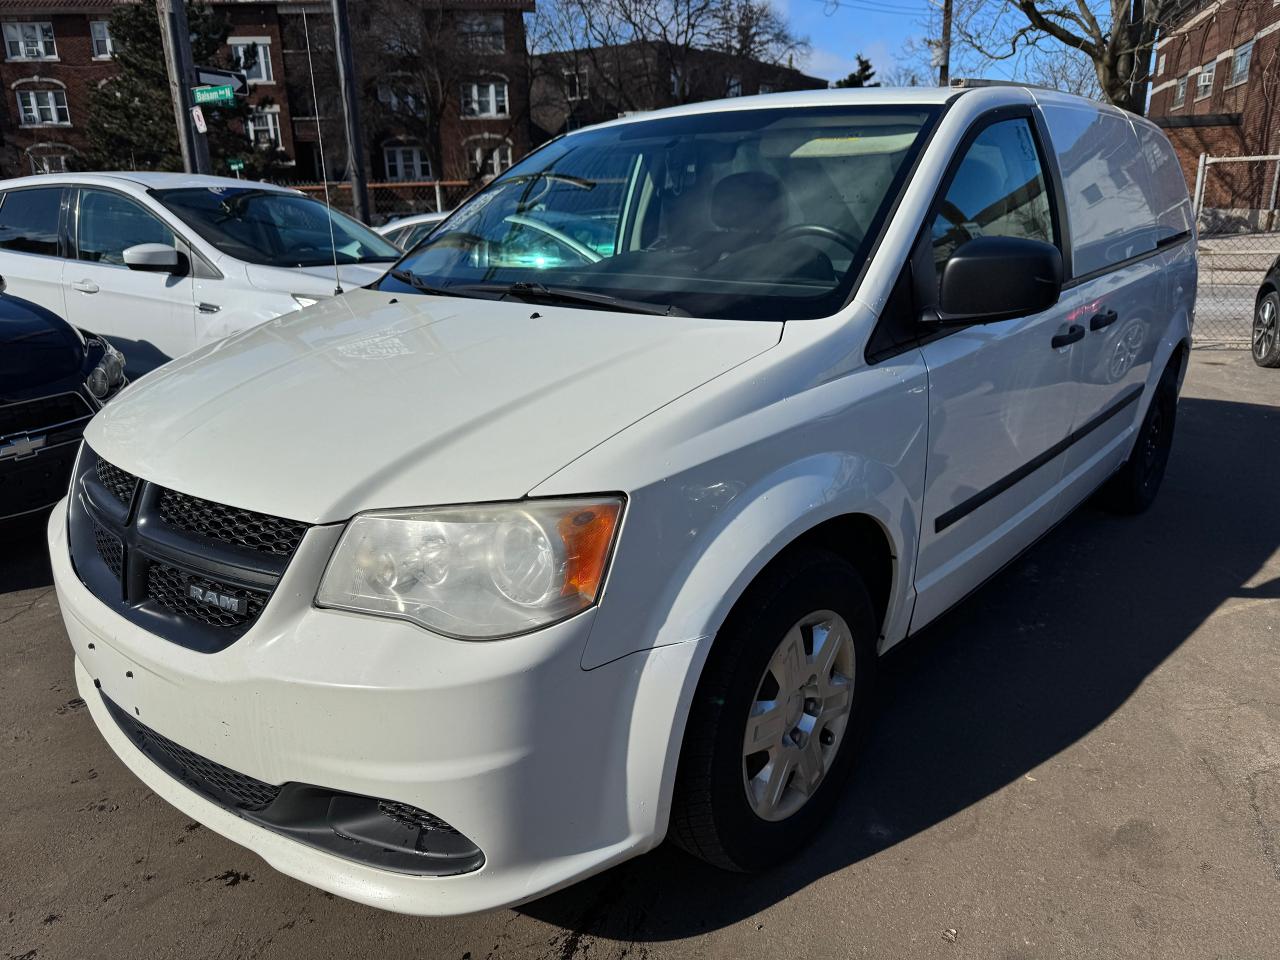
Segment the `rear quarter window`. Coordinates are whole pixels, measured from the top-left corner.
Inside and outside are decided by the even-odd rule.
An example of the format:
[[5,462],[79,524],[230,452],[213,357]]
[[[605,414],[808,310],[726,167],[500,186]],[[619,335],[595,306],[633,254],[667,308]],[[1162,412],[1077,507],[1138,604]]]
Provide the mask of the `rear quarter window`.
[[1172,146],[1160,130],[1149,124],[1140,122],[1134,124],[1150,174],[1149,201],[1155,214],[1156,241],[1161,242],[1186,234],[1191,230],[1193,217],[1185,178]]
[[1130,121],[1118,112],[1071,105],[1047,104],[1042,108],[1061,170],[1073,255],[1073,272],[1077,276],[1093,273],[1156,249],[1155,212],[1148,196],[1151,186],[1151,174]]

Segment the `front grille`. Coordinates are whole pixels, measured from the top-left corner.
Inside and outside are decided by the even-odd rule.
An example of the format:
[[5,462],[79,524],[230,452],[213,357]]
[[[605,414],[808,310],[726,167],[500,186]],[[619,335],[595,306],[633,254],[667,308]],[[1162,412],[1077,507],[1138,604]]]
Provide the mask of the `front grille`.
[[[266,598],[260,593],[236,588],[204,578],[193,576],[175,567],[159,562],[152,562],[147,573],[147,588],[150,598],[170,611],[211,626],[224,628],[240,626],[254,621],[262,610]],[[189,590],[192,585],[245,602],[247,608],[243,614],[191,597]]]
[[172,741],[143,724],[124,715],[136,743],[169,771],[185,780],[207,797],[213,791],[230,800],[236,809],[260,812],[276,800],[281,788],[237,772],[200,755]]
[[36,433],[56,425],[82,418],[87,419],[93,412],[84,398],[77,393],[70,392],[54,396],[28,400],[0,406],[0,437],[18,433]]
[[422,809],[399,802],[383,800],[378,803],[379,811],[385,816],[408,828],[437,832],[445,832],[457,835],[458,831],[442,819]]
[[98,554],[117,579],[123,574],[123,545],[119,539],[100,525],[94,523],[94,538]]
[[158,509],[163,520],[171,526],[224,543],[275,556],[291,556],[309,526],[299,522],[216,503],[166,489],[161,492]]
[[198,652],[215,653],[235,642],[253,626],[280,581],[309,525],[216,503],[155,485],[110,463],[84,445],[69,511],[70,554],[78,576],[92,593],[126,619],[156,635]]
[[117,500],[126,505],[131,503],[138,481],[137,477],[101,459],[97,459],[96,474],[98,480]]

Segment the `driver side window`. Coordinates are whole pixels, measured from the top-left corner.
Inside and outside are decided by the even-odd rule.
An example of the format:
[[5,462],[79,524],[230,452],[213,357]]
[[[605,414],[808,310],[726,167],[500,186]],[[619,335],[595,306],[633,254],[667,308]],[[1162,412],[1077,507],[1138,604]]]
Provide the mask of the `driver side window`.
[[77,255],[80,260],[120,266],[124,264],[123,251],[129,247],[144,243],[156,243],[171,247],[176,245],[173,232],[149,212],[133,200],[109,191],[84,188],[81,193],[77,226]]
[[958,168],[931,228],[934,259],[940,280],[942,267],[960,245],[978,236],[998,236],[1034,239],[1054,244],[1054,233],[1046,178],[1033,140],[1029,119],[1019,118],[994,123],[984,129],[971,144]]

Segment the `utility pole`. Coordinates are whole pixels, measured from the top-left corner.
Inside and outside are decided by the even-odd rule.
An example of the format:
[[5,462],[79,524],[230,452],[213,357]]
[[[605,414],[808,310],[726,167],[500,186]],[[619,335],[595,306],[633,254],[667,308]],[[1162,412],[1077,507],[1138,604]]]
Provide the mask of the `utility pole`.
[[351,46],[350,29],[346,0],[332,0],[334,23],[334,36],[337,53],[338,74],[344,111],[348,160],[348,174],[351,186],[353,211],[356,218],[365,223],[369,222],[369,208],[357,90]]
[[208,174],[212,171],[206,136],[197,131],[191,113],[191,81],[194,71],[189,29],[184,0],[157,0],[157,9],[179,140],[185,170],[190,173]]
[[945,87],[949,85],[950,77],[950,59],[953,9],[953,0],[943,0],[942,25],[942,34],[938,51],[939,86]]

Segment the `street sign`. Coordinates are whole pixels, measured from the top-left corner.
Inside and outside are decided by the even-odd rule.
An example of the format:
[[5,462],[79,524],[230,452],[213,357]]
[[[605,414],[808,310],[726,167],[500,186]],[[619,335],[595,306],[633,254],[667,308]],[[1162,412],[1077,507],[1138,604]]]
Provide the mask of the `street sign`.
[[207,133],[207,125],[201,107],[197,105],[191,108],[191,113],[194,125],[197,131],[202,134]]
[[230,86],[232,95],[239,96],[248,96],[249,86],[245,73],[241,71],[233,71],[210,67],[194,67],[196,86],[217,87]]
[[192,95],[196,104],[220,104],[233,102],[235,98],[231,85],[223,85],[221,86],[213,86],[197,87],[192,89]]
[[236,158],[228,159],[228,166],[231,171],[238,173],[244,169],[244,163],[243,159]]

